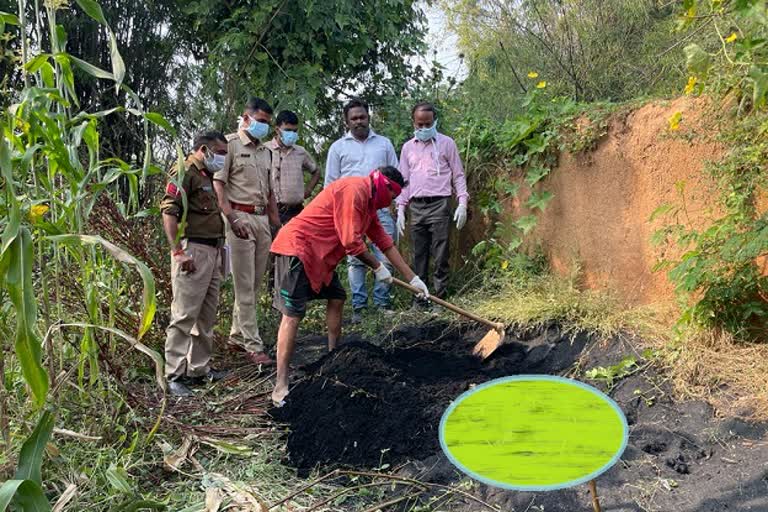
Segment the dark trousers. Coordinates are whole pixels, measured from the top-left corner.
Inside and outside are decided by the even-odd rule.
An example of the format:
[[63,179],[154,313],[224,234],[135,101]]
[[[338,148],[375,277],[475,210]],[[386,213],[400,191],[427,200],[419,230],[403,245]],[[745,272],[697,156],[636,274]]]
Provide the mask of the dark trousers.
[[432,282],[432,293],[439,298],[445,298],[447,291],[449,268],[449,237],[451,221],[450,210],[450,197],[442,197],[438,198],[414,198],[410,202],[411,236],[413,247],[413,270],[424,282],[428,284],[429,266],[430,255],[434,261],[434,272]]

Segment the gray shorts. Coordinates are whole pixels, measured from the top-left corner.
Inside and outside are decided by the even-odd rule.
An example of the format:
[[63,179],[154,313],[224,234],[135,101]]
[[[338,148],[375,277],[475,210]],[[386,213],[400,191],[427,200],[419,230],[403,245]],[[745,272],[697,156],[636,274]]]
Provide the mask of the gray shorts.
[[312,288],[301,260],[295,256],[275,255],[275,290],[273,302],[273,306],[284,315],[292,317],[303,318],[306,312],[306,305],[308,301],[321,299],[332,300],[346,300],[346,293],[335,270],[331,281],[327,286],[323,286],[319,292],[315,292]]

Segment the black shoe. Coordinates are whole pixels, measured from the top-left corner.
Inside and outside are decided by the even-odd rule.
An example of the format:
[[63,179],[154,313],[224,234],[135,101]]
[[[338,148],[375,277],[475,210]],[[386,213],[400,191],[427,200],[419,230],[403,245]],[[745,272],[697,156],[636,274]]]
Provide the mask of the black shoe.
[[188,386],[201,386],[210,383],[219,381],[225,378],[229,375],[229,371],[223,370],[216,370],[210,369],[206,375],[191,377],[186,376],[179,380]]
[[351,321],[352,324],[359,324],[362,322],[363,318],[363,312],[362,308],[360,309],[355,309],[352,314]]
[[169,393],[173,396],[182,397],[187,397],[195,395],[187,386],[187,385],[178,380],[172,380],[167,382],[168,388]]
[[433,307],[433,303],[426,299],[421,299],[415,298],[412,305],[412,310],[415,312],[432,312],[434,308]]
[[217,382],[226,378],[230,373],[228,370],[217,370],[211,369],[204,378],[209,382]]

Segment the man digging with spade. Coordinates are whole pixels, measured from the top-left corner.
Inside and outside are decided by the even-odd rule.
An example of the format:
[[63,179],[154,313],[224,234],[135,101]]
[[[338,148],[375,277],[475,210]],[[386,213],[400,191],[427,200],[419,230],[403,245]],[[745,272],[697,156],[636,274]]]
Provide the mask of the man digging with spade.
[[374,271],[376,281],[392,284],[392,274],[367,248],[364,237],[368,237],[412,286],[422,291],[421,298],[429,297],[428,288],[406,263],[378,219],[377,210],[388,208],[406,184],[399,170],[391,165],[373,171],[367,177],[349,177],[331,183],[298,215],[283,227],[272,244],[271,251],[276,255],[275,290],[274,305],[283,315],[278,332],[277,347],[277,377],[271,400],[277,407],[282,406],[289,390],[289,365],[295,346],[295,340],[299,324],[305,313],[307,300],[327,299],[326,321],[328,329],[328,351],[335,350],[340,338],[342,313],[346,294],[335,271],[336,266],[346,256],[354,256]]

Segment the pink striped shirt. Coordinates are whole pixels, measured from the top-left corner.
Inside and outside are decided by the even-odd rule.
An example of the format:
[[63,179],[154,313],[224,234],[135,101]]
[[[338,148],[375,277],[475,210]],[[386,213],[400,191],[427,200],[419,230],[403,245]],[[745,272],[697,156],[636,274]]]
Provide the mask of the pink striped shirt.
[[409,181],[409,185],[403,189],[397,200],[398,207],[405,207],[412,198],[440,196],[450,196],[454,190],[460,204],[466,205],[469,197],[463,166],[461,162],[457,147],[453,139],[445,135],[438,133],[435,139],[424,142],[414,138],[405,143],[401,151],[399,169],[405,179]]

